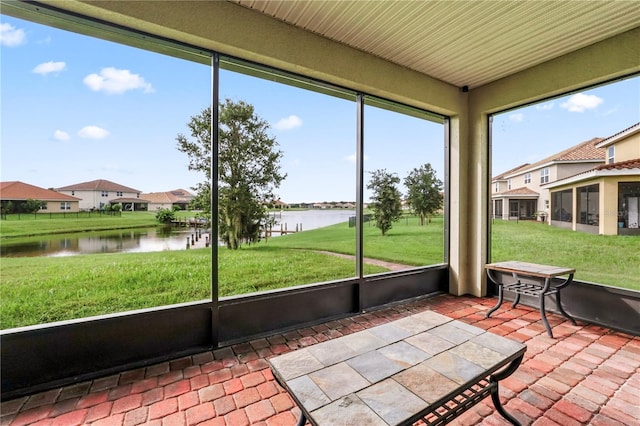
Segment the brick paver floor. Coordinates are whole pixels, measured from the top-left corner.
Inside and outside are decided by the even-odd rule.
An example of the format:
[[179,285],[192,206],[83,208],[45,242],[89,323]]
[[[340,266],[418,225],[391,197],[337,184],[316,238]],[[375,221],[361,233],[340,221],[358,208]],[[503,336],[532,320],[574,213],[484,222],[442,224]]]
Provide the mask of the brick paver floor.
[[[444,295],[413,301],[358,315],[150,366],[3,402],[1,406],[0,425],[94,425],[221,425],[237,426],[250,425],[295,425],[300,412],[286,392],[275,382],[266,361],[269,357],[378,325],[429,309],[525,343],[528,348],[523,362],[517,372],[501,383],[500,396],[507,409],[525,425],[640,425],[640,338],[581,322],[574,326],[559,315],[548,315],[556,339],[547,336],[538,311],[521,305],[515,310],[506,305],[488,319],[482,314],[495,304],[495,299]],[[459,425],[507,425],[496,412],[488,397],[455,421]]]

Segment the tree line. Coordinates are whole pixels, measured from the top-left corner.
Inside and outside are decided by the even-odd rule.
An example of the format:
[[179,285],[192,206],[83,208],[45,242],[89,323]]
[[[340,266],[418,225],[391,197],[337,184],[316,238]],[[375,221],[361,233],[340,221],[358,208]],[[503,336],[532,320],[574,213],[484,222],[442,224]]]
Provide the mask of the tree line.
[[[246,102],[227,99],[219,104],[218,154],[216,158],[218,172],[217,187],[212,187],[213,168],[211,150],[212,110],[209,106],[190,119],[187,124],[191,138],[181,134],[176,137],[177,149],[188,156],[188,169],[204,174],[205,180],[192,188],[196,194],[189,207],[202,210],[206,216],[211,217],[212,196],[218,199],[218,225],[219,237],[229,249],[237,249],[244,243],[251,243],[259,241],[262,228],[268,224],[269,218],[266,206],[275,199],[274,192],[287,177],[281,170],[280,160],[284,157],[275,138],[268,134],[269,123],[258,116],[253,106]],[[398,187],[400,179],[396,174],[380,169],[372,172],[366,187],[372,191],[370,207],[373,212],[376,225],[384,235],[391,229],[392,223],[399,220],[402,210],[402,195]],[[404,181],[407,191],[405,199],[411,211],[418,215],[422,225],[443,206],[442,183],[429,163],[411,171]]]

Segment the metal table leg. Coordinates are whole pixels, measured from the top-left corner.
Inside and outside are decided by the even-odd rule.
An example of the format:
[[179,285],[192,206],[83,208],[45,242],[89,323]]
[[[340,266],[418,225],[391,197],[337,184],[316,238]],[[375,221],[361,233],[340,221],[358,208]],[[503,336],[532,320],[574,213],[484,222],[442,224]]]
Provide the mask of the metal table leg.
[[545,308],[545,303],[546,291],[549,287],[550,283],[550,279],[548,277],[545,281],[545,285],[544,290],[540,292],[539,298],[541,318],[544,325],[549,336],[553,338],[552,330],[548,321],[546,317]]
[[303,426],[306,422],[307,419],[306,418],[304,414],[305,413],[301,413],[300,417],[296,425],[297,426]]
[[503,301],[503,287],[502,283],[498,282],[492,274],[490,270],[487,269],[487,277],[498,286],[498,301],[496,305],[488,311],[486,312],[485,317],[487,318],[495,311],[500,307]]
[[492,386],[491,397],[495,407],[499,414],[515,426],[521,426],[518,420],[506,411],[502,405],[499,398],[499,389],[498,385],[499,381],[505,379],[516,371],[520,364],[524,356],[524,354],[514,360],[503,370],[491,375],[489,381]]

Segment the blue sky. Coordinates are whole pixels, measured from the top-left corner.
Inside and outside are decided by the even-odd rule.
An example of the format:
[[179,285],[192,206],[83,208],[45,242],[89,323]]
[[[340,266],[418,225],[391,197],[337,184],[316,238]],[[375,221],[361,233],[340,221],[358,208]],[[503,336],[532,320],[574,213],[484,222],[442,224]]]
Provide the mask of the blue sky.
[[[209,104],[211,97],[211,70],[208,66],[112,43],[1,15],[1,132],[1,181],[17,180],[43,187],[58,187],[95,179],[106,179],[146,192],[167,191],[179,188],[190,189],[204,177],[187,169],[188,158],[176,149],[176,135],[189,132],[185,123]],[[280,165],[288,177],[277,192],[285,202],[346,201],[355,200],[355,103],[222,70],[220,79],[221,97],[247,101],[255,106],[258,115],[270,123],[272,132],[284,154]],[[640,121],[640,76],[632,79],[498,115],[494,120],[494,175],[525,162],[533,162],[590,138],[609,136]],[[414,168],[430,162],[442,179],[444,168],[443,127],[438,124],[367,106],[365,113],[365,171],[385,168],[403,178]]]

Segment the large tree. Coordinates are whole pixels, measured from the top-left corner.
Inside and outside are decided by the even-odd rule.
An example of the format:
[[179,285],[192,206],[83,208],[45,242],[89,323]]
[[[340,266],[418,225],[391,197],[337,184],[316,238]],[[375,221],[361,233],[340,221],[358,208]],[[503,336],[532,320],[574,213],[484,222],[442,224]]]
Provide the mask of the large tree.
[[431,216],[435,214],[443,205],[443,197],[442,193],[443,185],[442,181],[438,179],[435,171],[429,163],[418,168],[414,168],[405,179],[404,183],[407,189],[407,201],[412,211],[419,216],[421,225],[424,225],[425,217],[431,223]]
[[[274,191],[287,176],[280,172],[280,161],[282,154],[275,139],[268,135],[269,124],[257,116],[253,106],[243,101],[236,102],[226,99],[220,106],[219,114],[218,179],[218,201],[219,235],[229,249],[238,249],[243,242],[254,242],[259,239],[261,224],[267,220],[267,213],[265,203],[274,199]],[[193,116],[188,124],[193,141],[180,134],[177,138],[179,150],[189,156],[189,170],[204,172],[206,180],[195,186],[196,196],[192,204],[209,214],[211,210],[211,127],[211,108],[206,108],[199,115]]]
[[368,189],[372,190],[371,202],[369,203],[369,207],[373,212],[376,225],[381,231],[384,236],[392,227],[392,223],[399,220],[401,215],[401,194],[397,187],[400,179],[397,175],[387,172],[386,169],[380,169],[370,172],[371,177],[367,185]]

